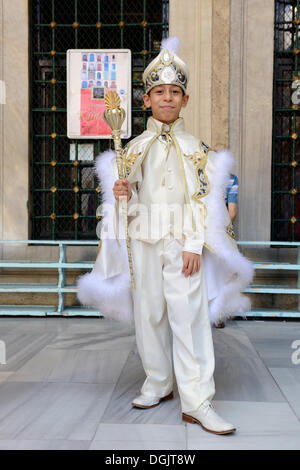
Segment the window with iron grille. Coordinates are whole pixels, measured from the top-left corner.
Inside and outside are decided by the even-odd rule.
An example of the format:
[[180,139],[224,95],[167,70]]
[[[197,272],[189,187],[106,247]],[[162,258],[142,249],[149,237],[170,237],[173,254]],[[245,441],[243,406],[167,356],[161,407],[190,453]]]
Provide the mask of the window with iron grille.
[[274,63],[273,135],[272,193],[272,240],[283,241],[300,241],[300,167],[299,163],[300,151],[300,0],[275,0]]
[[66,50],[71,49],[112,49],[126,48],[132,50],[132,121],[133,137],[141,133],[145,128],[149,111],[144,108],[142,100],[143,88],[141,79],[143,70],[159,51],[161,39],[168,36],[168,0],[30,0],[30,110],[31,116],[30,207],[31,239],[93,240],[97,238],[96,231],[97,222],[96,210],[101,201],[101,191],[93,172],[94,161],[79,159],[80,144],[91,144],[84,147],[92,150],[93,158],[111,145],[111,140],[72,140],[67,138],[66,81]]

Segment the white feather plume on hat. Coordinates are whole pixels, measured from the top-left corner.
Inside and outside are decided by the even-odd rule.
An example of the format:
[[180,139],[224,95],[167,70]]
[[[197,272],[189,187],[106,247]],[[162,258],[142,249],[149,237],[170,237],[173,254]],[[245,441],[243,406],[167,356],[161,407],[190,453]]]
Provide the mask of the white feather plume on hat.
[[162,40],[160,48],[161,51],[165,49],[166,49],[173,53],[174,54],[178,55],[181,45],[181,40],[177,37],[169,37]]

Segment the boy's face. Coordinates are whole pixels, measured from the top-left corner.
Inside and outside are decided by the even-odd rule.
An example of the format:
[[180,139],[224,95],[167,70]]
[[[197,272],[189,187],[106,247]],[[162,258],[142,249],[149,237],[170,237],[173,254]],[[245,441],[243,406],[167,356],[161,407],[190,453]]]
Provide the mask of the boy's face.
[[149,94],[144,94],[143,97],[144,103],[147,108],[152,108],[152,114],[154,118],[166,124],[170,124],[174,122],[179,116],[181,108],[186,106],[188,101],[189,97],[188,95],[184,94],[180,87],[175,85],[169,85],[165,84],[163,85],[159,85],[155,87],[151,90]]

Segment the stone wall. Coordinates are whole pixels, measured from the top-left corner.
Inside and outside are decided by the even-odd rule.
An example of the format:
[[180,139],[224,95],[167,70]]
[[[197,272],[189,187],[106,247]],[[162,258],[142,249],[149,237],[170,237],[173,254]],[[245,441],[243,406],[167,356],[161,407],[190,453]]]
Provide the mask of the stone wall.
[[27,206],[29,186],[29,75],[28,53],[29,43],[28,6],[28,1],[11,0],[7,1],[2,0],[0,9],[2,14],[2,27],[0,31],[2,50],[2,70],[1,74],[6,86],[6,104],[1,106],[2,122],[0,129],[1,150],[0,157],[1,186],[0,195],[0,229],[1,239],[28,239],[28,217]]

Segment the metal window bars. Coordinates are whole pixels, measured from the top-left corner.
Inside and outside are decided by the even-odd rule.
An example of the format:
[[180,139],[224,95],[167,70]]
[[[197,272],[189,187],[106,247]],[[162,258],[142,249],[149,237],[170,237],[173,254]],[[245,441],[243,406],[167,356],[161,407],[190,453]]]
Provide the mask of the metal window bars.
[[[31,173],[29,207],[30,224],[31,228],[30,238],[37,239],[87,240],[96,239],[96,227],[97,223],[96,210],[101,202],[101,190],[92,171],[95,156],[110,146],[110,140],[83,140],[93,157],[85,160],[80,157],[82,141],[68,139],[66,133],[66,53],[67,49],[114,48],[129,48],[132,52],[132,118],[133,137],[144,131],[149,113],[142,104],[142,73],[148,62],[158,53],[162,37],[166,37],[168,32],[168,0],[30,0],[30,79]],[[70,144],[73,144],[73,159],[70,158]]]
[[274,54],[274,76],[273,99],[273,145],[272,168],[272,240],[285,241],[300,241],[300,167],[299,163],[300,153],[300,64],[299,60],[300,46],[300,0],[275,0]]

